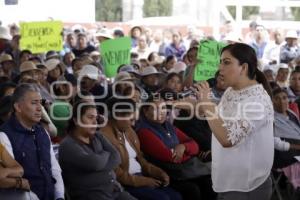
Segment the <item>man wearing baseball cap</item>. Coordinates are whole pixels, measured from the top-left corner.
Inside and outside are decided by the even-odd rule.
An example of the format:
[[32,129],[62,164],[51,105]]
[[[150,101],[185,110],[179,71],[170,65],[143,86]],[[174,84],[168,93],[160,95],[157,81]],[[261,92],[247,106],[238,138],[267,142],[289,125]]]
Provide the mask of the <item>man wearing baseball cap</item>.
[[[97,103],[104,103],[106,99],[110,97],[111,95],[111,87],[106,84],[104,84],[105,82],[105,77],[97,67],[93,65],[89,64],[83,66],[83,67],[80,71],[78,77],[78,79],[80,83],[80,91],[87,91],[91,93],[94,97],[94,98]],[[102,108],[98,108],[99,113],[102,114],[104,110]]]

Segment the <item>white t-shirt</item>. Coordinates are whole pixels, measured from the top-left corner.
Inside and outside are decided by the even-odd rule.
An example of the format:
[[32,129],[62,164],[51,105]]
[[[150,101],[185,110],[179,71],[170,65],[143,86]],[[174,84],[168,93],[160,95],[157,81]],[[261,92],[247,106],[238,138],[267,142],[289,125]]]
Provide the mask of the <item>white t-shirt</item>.
[[284,43],[280,44],[279,45],[274,42],[268,42],[265,48],[262,60],[264,65],[268,65],[270,61],[271,61],[275,60],[277,63],[278,65],[280,62],[280,51],[281,47],[285,44]]
[[236,91],[231,88],[226,90],[218,106],[219,114],[224,122],[224,126],[228,133],[228,138],[233,146],[229,148],[224,148],[213,135],[212,140],[212,178],[214,191],[219,192],[226,192],[233,191],[248,192],[254,190],[266,181],[270,174],[273,162],[274,150],[273,122],[274,118],[273,106],[270,98],[262,86],[258,84]]
[[[53,150],[52,143],[50,146],[51,165],[52,176],[56,181],[56,182],[54,186],[55,198],[56,199],[65,197],[64,196],[64,184],[61,173],[62,171],[58,162],[55,156],[55,154]],[[0,142],[5,148],[12,158],[14,158],[13,149],[10,141],[6,134],[4,132],[0,132]],[[35,194],[32,192],[31,196],[32,200],[36,199],[35,198]]]
[[141,173],[142,171],[141,169],[141,165],[137,162],[136,157],[137,156],[136,152],[131,146],[127,140],[125,134],[124,136],[125,140],[125,144],[129,157],[129,174],[134,174]]

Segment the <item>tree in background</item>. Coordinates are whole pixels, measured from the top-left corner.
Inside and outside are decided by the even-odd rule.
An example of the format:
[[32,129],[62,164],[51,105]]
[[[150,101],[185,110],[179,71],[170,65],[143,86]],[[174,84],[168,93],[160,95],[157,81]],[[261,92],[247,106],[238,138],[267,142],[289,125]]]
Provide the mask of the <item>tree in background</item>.
[[144,4],[143,8],[144,12],[144,17],[148,17],[165,16],[171,16],[172,12],[172,0],[144,0]]
[[291,7],[291,11],[294,17],[295,22],[296,21],[300,21],[300,7]]
[[[243,9],[243,14],[242,18],[245,20],[249,20],[251,17],[251,16],[255,15],[254,16],[259,14],[259,7],[257,6],[244,6]],[[235,20],[236,16],[236,6],[227,6],[227,8],[229,12]]]
[[122,21],[122,0],[96,0],[96,21]]

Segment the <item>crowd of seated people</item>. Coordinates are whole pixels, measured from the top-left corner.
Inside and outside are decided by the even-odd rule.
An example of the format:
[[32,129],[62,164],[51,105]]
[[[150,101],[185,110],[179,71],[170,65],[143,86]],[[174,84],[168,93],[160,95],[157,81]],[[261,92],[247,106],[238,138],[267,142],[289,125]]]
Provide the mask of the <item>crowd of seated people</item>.
[[[91,39],[89,31],[82,29],[64,31],[64,43],[62,52],[50,51],[35,55],[28,49],[21,49],[19,45],[20,35],[12,35],[12,39],[0,33],[0,198],[55,200],[69,199],[74,200],[130,199],[153,200],[163,199],[170,200],[187,200],[194,199],[213,200],[218,198],[212,188],[211,173],[211,148],[212,132],[204,115],[199,116],[195,107],[198,99],[194,92],[200,88],[194,77],[198,62],[197,56],[200,38],[197,31],[188,37],[183,36],[179,31],[174,30],[169,38],[164,38],[161,30],[155,30],[153,36],[146,36],[144,27],[136,26],[129,31],[132,44],[130,62],[120,65],[114,77],[105,77],[105,64],[97,49],[101,43],[114,37],[107,28],[101,28]],[[264,73],[273,89],[275,157],[274,168],[279,169],[293,166],[299,162],[295,157],[300,154],[300,123],[299,119],[300,95],[300,83],[299,48],[296,35],[289,31],[285,35],[277,29],[274,42],[265,41],[261,34],[266,32],[263,26],[258,25],[247,43],[256,49],[261,62],[260,68]],[[211,89],[213,102],[218,104],[228,86],[224,82],[222,75],[217,71],[214,77],[207,80]],[[121,29],[114,34],[119,37],[126,35]],[[8,30],[0,25],[1,33]],[[227,40],[225,36],[223,42],[235,42]],[[191,169],[193,163],[198,167]],[[208,36],[203,39],[214,39]]]

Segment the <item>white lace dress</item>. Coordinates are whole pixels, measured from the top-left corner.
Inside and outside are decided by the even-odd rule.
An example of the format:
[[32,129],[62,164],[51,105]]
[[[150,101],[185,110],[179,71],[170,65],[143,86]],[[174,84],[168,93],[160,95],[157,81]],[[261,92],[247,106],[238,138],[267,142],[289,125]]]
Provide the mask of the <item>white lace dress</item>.
[[225,92],[218,106],[219,115],[223,119],[225,127],[228,133],[228,139],[234,145],[229,148],[224,148],[213,135],[212,140],[212,175],[213,187],[216,192],[224,192],[235,191],[248,192],[254,190],[266,181],[270,174],[273,162],[274,147],[273,124],[274,112],[271,100],[267,93],[261,85],[257,84],[238,91],[228,88]]

